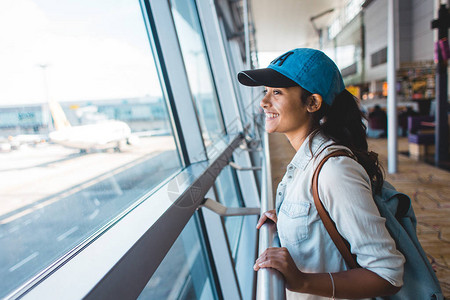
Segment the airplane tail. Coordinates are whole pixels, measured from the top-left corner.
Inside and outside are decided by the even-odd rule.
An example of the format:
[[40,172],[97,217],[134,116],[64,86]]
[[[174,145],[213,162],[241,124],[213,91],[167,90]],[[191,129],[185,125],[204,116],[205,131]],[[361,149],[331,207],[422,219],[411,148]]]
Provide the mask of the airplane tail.
[[56,130],[60,130],[64,128],[71,127],[71,125],[66,116],[60,104],[54,100],[49,100],[49,106],[50,110]]

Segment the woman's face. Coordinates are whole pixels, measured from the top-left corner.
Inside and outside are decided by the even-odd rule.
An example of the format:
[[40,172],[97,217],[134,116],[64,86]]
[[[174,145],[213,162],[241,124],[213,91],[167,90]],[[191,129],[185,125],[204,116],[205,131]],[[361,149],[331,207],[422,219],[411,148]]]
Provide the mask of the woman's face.
[[265,97],[261,100],[260,105],[264,110],[266,118],[265,128],[267,132],[271,133],[274,132],[285,133],[289,139],[291,135],[301,134],[306,135],[309,128],[309,123],[311,117],[301,99],[302,90],[300,86],[294,86],[296,87],[280,88],[265,87]]

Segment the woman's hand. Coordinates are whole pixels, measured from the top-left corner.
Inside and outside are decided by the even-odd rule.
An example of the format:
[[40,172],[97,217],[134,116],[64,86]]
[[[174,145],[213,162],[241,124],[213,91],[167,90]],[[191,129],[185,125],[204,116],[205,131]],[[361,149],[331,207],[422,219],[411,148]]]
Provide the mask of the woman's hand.
[[326,297],[330,297],[334,294],[336,298],[356,299],[377,297],[391,295],[399,291],[401,287],[396,287],[392,285],[386,280],[369,270],[362,268],[358,268],[340,272],[333,273],[332,275],[334,282],[331,282],[330,273],[304,273],[298,269],[287,249],[283,247],[281,248],[269,248],[264,251],[256,261],[253,269],[257,271],[262,268],[272,268],[278,270],[284,277],[287,289],[296,292],[304,293]]
[[282,247],[283,248],[269,248],[264,251],[256,261],[254,266],[254,270],[257,271],[261,268],[272,268],[277,270],[283,275],[285,280],[286,286],[289,290],[300,292],[304,283],[303,278],[305,274],[298,269],[289,252],[286,248]]
[[[284,277],[287,289],[296,292],[304,293],[326,297],[331,297],[333,294],[337,298],[355,299],[368,298],[391,295],[399,291],[401,287],[395,287],[386,280],[369,270],[362,268],[358,268],[334,273],[331,275],[329,273],[304,273],[298,269],[287,249],[283,247],[281,248],[269,248],[264,251],[256,261],[253,269],[257,271],[262,268],[272,268],[278,270]],[[331,280],[331,276],[333,277],[333,283]]]
[[275,210],[270,210],[265,212],[261,215],[261,216],[256,226],[257,229],[261,229],[259,228],[268,220],[266,219],[272,220],[276,225],[277,221],[277,217],[276,212]]

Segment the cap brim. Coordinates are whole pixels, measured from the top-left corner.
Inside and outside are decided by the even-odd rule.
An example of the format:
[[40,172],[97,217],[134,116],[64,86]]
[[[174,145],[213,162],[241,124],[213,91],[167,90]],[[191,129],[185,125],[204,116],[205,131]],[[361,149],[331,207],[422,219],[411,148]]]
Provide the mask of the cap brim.
[[257,86],[280,87],[286,87],[299,86],[296,82],[292,80],[278,72],[270,68],[262,68],[264,69],[259,69],[242,71],[238,73],[238,81],[242,84],[248,86]]

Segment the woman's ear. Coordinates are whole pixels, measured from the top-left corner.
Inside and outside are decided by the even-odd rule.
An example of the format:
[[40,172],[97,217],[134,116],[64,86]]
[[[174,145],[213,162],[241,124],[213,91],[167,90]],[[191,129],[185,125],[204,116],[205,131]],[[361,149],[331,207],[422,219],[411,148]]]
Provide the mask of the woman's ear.
[[308,99],[307,111],[311,113],[318,111],[321,107],[322,103],[323,100],[321,95],[317,94],[312,94]]

